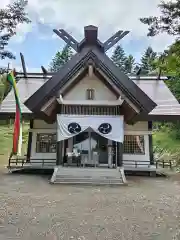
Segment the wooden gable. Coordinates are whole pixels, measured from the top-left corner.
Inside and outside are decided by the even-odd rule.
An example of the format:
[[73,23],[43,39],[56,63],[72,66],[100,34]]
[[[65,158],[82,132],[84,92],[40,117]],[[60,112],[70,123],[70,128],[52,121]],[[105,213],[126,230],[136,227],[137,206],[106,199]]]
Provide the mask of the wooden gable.
[[[113,86],[113,88],[118,90],[124,98],[131,102],[133,106],[138,109],[138,112],[142,114],[142,113],[147,114],[155,108],[156,104],[126,75],[120,71],[120,70],[109,58],[105,53],[106,50],[122,37],[122,31],[118,33],[118,37],[111,38],[104,43],[104,44],[97,39],[97,28],[93,26],[85,27],[85,38],[79,43],[78,43],[71,39],[72,41],[72,45],[77,52],[68,63],[63,66],[60,71],[55,74],[28,99],[24,103],[28,109],[37,114],[41,114],[42,110],[45,105],[52,109],[56,108],[55,107],[55,98],[57,95],[66,84],[74,78],[74,81],[78,81],[84,77],[87,71],[88,65],[93,65],[96,74],[106,81],[106,83]],[[60,37],[64,36],[61,30]],[[52,108],[52,102],[54,102],[54,106]],[[67,36],[63,39],[69,38]],[[130,104],[127,102],[128,105],[132,105]],[[44,112],[42,114],[44,117]]]

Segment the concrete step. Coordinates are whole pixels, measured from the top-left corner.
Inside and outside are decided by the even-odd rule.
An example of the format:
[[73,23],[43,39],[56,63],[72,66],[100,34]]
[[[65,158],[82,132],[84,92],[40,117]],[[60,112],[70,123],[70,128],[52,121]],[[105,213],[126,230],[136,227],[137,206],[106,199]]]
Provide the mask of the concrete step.
[[106,184],[121,185],[126,183],[126,181],[125,176],[122,176],[122,172],[118,169],[110,169],[88,168],[72,168],[56,167],[53,174],[50,182],[53,183],[74,184],[94,184],[98,185]]
[[82,184],[103,185],[123,185],[122,179],[105,179],[107,180],[99,179],[95,179],[79,178],[80,179],[76,178],[59,178],[53,183],[56,184],[60,183],[63,184]]

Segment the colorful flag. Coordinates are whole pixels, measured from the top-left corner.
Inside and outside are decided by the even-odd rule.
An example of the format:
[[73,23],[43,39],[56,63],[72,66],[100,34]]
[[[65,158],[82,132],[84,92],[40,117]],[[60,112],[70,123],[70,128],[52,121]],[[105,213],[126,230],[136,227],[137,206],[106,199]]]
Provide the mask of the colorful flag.
[[12,86],[14,93],[16,105],[15,121],[14,124],[13,142],[13,146],[11,156],[14,155],[21,155],[22,145],[22,113],[21,109],[19,96],[17,87],[16,82],[14,75],[14,72],[12,71],[7,75],[7,79],[8,83]]

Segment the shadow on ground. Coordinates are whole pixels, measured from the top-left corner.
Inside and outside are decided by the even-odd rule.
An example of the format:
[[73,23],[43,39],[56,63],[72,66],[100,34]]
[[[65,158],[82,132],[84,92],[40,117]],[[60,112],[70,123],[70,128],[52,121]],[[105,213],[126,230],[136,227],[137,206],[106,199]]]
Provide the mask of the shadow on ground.
[[[30,169],[24,169],[22,170],[14,171],[11,173],[8,174],[17,175],[30,175],[34,176],[33,175],[37,177],[38,176],[42,178],[50,180],[51,177],[53,173],[53,170],[46,170],[38,169],[40,170]],[[8,173],[3,173],[6,174]]]

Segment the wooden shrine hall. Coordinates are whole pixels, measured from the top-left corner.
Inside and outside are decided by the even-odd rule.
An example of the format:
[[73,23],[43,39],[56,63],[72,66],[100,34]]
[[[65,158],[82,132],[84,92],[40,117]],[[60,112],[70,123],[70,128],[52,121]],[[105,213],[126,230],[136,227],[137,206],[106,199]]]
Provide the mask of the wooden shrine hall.
[[[51,182],[68,183],[108,183],[121,184],[126,182],[125,172],[146,172],[152,175],[157,172],[154,164],[152,134],[152,121],[171,121],[180,119],[180,105],[167,86],[164,81],[169,79],[165,76],[153,76],[131,75],[121,72],[108,56],[106,52],[130,32],[126,31],[119,31],[103,43],[98,38],[98,28],[94,26],[85,26],[84,31],[84,38],[79,43],[63,29],[53,31],[63,40],[74,49],[75,53],[69,61],[56,72],[49,72],[42,66],[42,73],[31,73],[27,72],[23,54],[21,57],[23,72],[16,72],[17,86],[20,97],[23,118],[30,122],[27,153],[21,160],[13,159],[9,162],[8,169],[26,168],[43,169],[53,169]],[[0,119],[14,118],[16,109],[13,92],[12,90],[4,100],[0,108]]]

